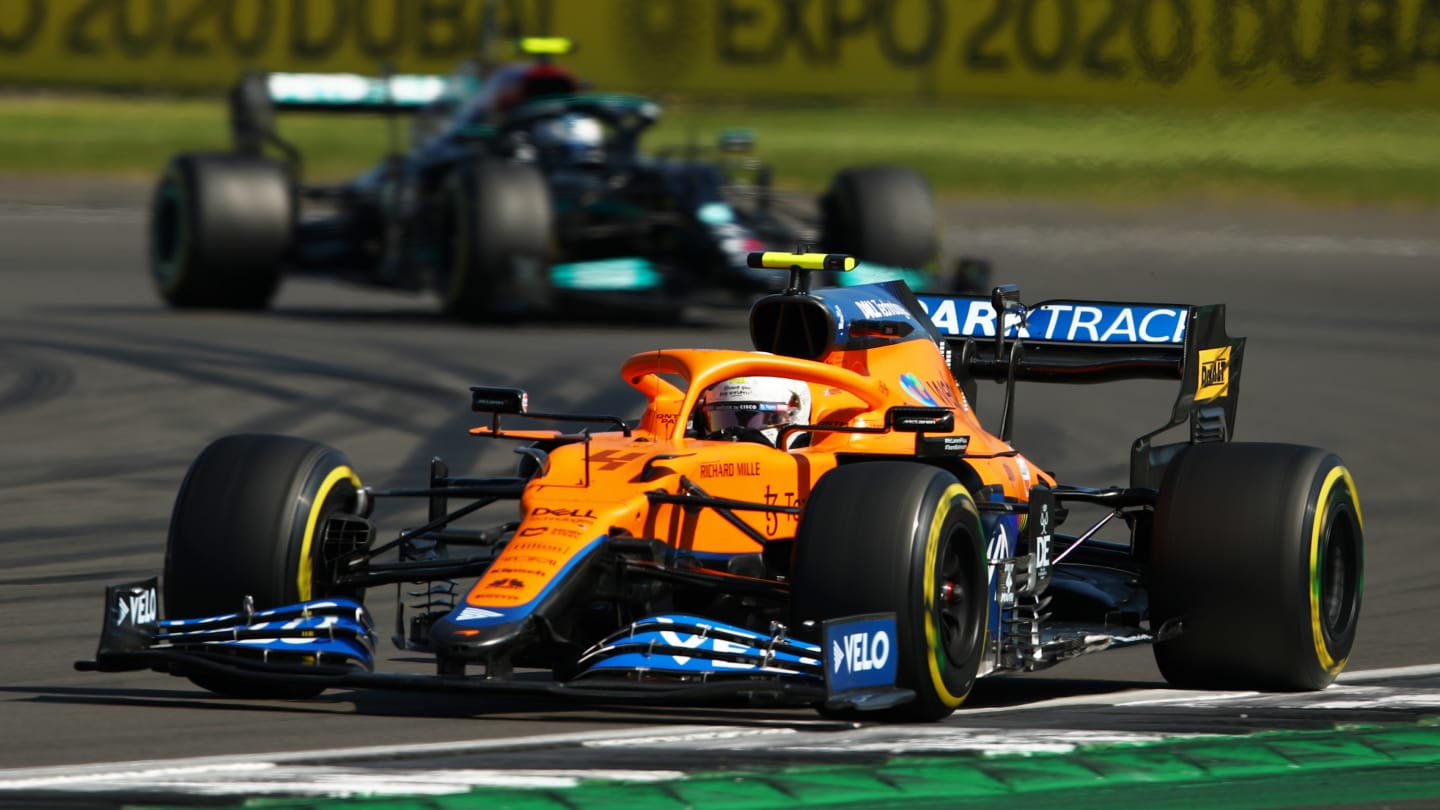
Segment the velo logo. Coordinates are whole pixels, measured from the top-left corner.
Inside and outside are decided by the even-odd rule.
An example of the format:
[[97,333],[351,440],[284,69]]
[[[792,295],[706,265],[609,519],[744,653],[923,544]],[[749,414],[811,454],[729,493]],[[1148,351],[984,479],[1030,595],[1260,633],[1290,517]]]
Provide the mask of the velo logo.
[[826,665],[825,670],[828,693],[833,694],[862,689],[878,689],[893,686],[896,678],[898,653],[895,614],[889,613],[830,620],[824,623],[824,648],[826,652]]
[[158,600],[155,588],[147,588],[142,590],[118,593],[117,615],[116,624],[121,625],[127,624],[138,625],[152,624],[156,622],[158,617]]

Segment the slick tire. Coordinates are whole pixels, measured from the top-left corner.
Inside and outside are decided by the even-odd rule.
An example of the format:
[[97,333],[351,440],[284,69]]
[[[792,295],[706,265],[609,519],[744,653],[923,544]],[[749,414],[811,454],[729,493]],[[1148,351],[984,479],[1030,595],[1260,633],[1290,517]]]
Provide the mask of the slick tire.
[[937,269],[939,265],[939,219],[931,190],[926,180],[917,172],[899,167],[878,165],[844,169],[837,174],[821,199],[823,249],[827,251],[850,254],[865,262],[895,267]]
[[293,190],[286,167],[277,161],[248,154],[183,154],[171,160],[155,189],[150,211],[149,260],[150,273],[162,298],[173,307],[257,310],[267,307],[279,285],[281,261],[291,246],[296,218]]
[[900,721],[937,721],[950,715],[969,695],[985,651],[989,594],[983,537],[974,500],[951,473],[915,462],[863,462],[834,469],[819,481],[808,500],[797,533],[791,576],[791,627],[802,633],[806,623],[865,613],[895,612],[897,621],[897,686],[915,691],[915,700],[881,712],[827,713],[853,719]]
[[[334,562],[340,555],[368,546],[370,531],[330,532],[330,519],[355,512],[360,480],[342,453],[323,444],[286,436],[258,434],[222,437],[211,444],[194,460],[176,498],[168,537],[163,576],[166,617],[193,618],[239,611],[247,594],[260,610],[323,597],[363,598],[363,592],[334,585]],[[213,675],[195,676],[191,680],[214,692],[241,697],[309,698],[322,689],[255,683]]]
[[1155,516],[1150,589],[1151,620],[1153,628],[1181,632],[1153,646],[1156,661],[1165,680],[1178,687],[1285,691],[1318,690],[1331,683],[1345,665],[1355,639],[1363,586],[1363,526],[1354,480],[1339,458],[1323,450],[1293,444],[1203,444],[1189,448],[1169,464],[1163,479]]
[[434,284],[447,314],[465,321],[506,320],[549,307],[550,297],[548,275],[555,220],[544,176],[535,167],[494,161],[482,161],[457,167],[447,179],[442,210],[445,237]]

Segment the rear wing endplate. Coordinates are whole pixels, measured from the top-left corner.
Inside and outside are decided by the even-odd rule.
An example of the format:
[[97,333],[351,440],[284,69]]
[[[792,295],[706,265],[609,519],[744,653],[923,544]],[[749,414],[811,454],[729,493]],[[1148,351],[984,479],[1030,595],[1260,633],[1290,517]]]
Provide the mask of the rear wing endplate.
[[[1233,435],[1245,338],[1227,336],[1224,305],[1184,305],[1071,300],[1052,300],[1028,308],[1020,303],[1018,286],[996,287],[990,297],[919,295],[918,300],[944,340],[951,370],[969,398],[974,399],[976,379],[1006,382],[1006,406],[999,436],[1008,441],[1013,419],[1014,382],[1093,383],[1135,379],[1177,380],[1181,385],[1168,423],[1134,441],[1131,459],[1131,486],[1156,487],[1164,467],[1179,449],[1190,444],[1230,440]],[[1190,441],[1152,448],[1154,436],[1189,421]],[[996,330],[997,313],[1002,313],[1004,329]]]

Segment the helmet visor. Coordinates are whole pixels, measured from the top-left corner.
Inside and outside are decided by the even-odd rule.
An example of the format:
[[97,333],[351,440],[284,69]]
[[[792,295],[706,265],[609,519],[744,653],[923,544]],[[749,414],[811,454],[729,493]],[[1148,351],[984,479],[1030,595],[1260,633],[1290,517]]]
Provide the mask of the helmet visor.
[[788,424],[792,419],[792,409],[788,404],[768,402],[720,402],[706,406],[707,427],[711,431],[718,431],[730,428],[749,428],[758,430]]

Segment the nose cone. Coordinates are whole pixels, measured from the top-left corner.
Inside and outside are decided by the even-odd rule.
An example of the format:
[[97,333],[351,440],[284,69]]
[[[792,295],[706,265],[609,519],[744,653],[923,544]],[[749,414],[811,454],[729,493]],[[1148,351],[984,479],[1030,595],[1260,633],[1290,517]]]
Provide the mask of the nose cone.
[[[491,611],[462,605],[433,624],[429,634],[434,653],[441,658],[469,661],[487,660],[496,653],[516,648],[536,639],[536,624],[533,613],[528,612],[513,618]],[[478,616],[485,613],[498,614],[490,616]]]
[[597,567],[590,564],[596,550],[602,547],[608,537],[602,535],[586,541],[572,541],[550,533],[525,538],[523,525],[459,605],[432,624],[429,634],[433,651],[442,658],[465,661],[486,661],[518,653],[537,643],[565,640],[570,617],[592,591]]

